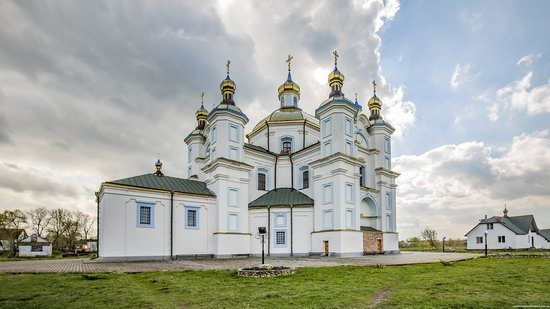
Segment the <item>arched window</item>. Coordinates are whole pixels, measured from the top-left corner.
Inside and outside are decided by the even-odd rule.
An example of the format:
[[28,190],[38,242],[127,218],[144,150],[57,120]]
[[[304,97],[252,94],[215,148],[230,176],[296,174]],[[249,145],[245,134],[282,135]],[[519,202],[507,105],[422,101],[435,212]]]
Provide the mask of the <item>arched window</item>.
[[293,140],[292,137],[285,137],[281,138],[281,154],[288,154],[292,153],[292,144]]
[[296,107],[298,102],[297,97],[293,97],[293,103],[294,107]]
[[298,175],[299,177],[299,183],[300,189],[305,189],[309,188],[310,182],[309,172],[309,168],[308,166],[304,166],[300,168],[299,169]]

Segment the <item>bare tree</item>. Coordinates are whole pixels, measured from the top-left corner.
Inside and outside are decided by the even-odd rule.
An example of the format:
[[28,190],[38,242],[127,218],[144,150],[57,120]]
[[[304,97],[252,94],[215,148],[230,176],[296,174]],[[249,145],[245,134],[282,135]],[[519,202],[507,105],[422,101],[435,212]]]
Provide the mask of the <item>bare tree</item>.
[[74,250],[78,241],[82,235],[82,231],[84,219],[87,215],[79,211],[73,211],[70,222],[68,222],[68,227],[66,231],[65,236],[66,244],[69,249]]
[[96,220],[97,219],[86,214],[82,217],[82,235],[85,240],[92,238],[92,233],[93,233],[96,221]]
[[49,224],[51,218],[50,216],[50,212],[47,208],[43,207],[37,207],[27,211],[27,214],[29,221],[31,232],[41,237],[43,237],[45,231]]
[[60,208],[50,210],[50,223],[47,230],[48,234],[48,239],[52,244],[55,251],[61,249],[62,241],[65,234],[69,228],[71,224],[72,218],[72,213],[68,210]]
[[27,217],[21,210],[16,209],[14,210],[6,210],[3,212],[1,220],[5,231],[7,243],[7,248],[3,248],[13,256],[17,255],[17,248],[18,244],[21,239],[21,236],[25,236],[24,228],[27,221]]
[[428,227],[426,227],[422,232],[421,237],[426,240],[431,244],[429,245],[433,248],[437,247],[436,246],[437,238],[437,232],[434,230]]

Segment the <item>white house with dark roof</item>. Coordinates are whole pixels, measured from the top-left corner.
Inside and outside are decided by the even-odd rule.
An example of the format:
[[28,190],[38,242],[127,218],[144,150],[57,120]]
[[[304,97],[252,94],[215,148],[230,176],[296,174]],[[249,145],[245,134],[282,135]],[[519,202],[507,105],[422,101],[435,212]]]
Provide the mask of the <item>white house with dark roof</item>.
[[261,254],[261,245],[256,236],[259,227],[267,228],[266,253],[271,256],[317,255],[356,256],[366,253],[385,253],[398,252],[398,236],[396,228],[396,178],[400,175],[391,169],[391,136],[395,129],[380,114],[382,101],[374,94],[368,103],[370,116],[365,115],[360,104],[345,97],[342,91],[344,76],[335,66],[328,78],[330,89],[328,96],[311,115],[300,108],[300,87],[291,79],[290,59],[287,79],[278,89],[278,108],[253,127],[252,131],[245,135],[245,125],[250,121],[234,101],[236,86],[229,76],[229,63],[226,77],[221,84],[222,101],[209,112],[201,105],[196,114],[197,126],[185,139],[188,149],[188,171],[184,179],[164,175],[158,160],[156,173],[103,183],[98,194],[99,227],[98,256],[104,259],[132,259],[175,258],[190,256],[228,257]]
[[527,249],[531,248],[542,249],[550,249],[550,229],[540,230],[537,226],[533,215],[509,216],[506,207],[503,212],[503,216],[495,216],[488,218],[481,219],[479,223],[471,230],[466,234],[467,240],[467,249],[485,249],[485,242],[488,249]]

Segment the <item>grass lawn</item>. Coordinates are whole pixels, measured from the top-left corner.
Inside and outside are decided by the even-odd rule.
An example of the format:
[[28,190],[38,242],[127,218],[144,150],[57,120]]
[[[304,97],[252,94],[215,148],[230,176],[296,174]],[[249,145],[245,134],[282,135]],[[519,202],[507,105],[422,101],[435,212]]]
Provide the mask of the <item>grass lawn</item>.
[[97,280],[87,279],[80,275],[68,274],[0,274],[0,307],[15,307],[20,308],[69,307],[90,308],[99,307],[185,307],[217,307],[234,308],[265,307],[280,308],[285,307],[364,308],[375,302],[382,307],[406,306],[411,307],[509,307],[515,305],[550,305],[549,291],[550,281],[550,259],[478,259],[456,263],[448,266],[439,264],[400,266],[379,268],[365,267],[336,267],[299,269],[295,276],[274,278],[239,278],[231,271],[196,271],[95,275]]

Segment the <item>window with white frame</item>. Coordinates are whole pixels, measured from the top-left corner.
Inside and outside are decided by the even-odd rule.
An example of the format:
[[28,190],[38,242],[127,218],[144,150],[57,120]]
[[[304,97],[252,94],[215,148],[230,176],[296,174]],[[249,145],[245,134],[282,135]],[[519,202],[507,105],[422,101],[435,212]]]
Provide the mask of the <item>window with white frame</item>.
[[299,170],[299,183],[300,189],[304,189],[309,188],[309,167],[307,166],[302,166]]
[[238,148],[233,146],[229,146],[229,159],[234,160],[239,160],[239,152]]
[[286,247],[287,241],[287,235],[286,230],[275,230],[275,241],[274,246],[277,247]]
[[332,153],[332,145],[330,140],[323,143],[323,155],[326,156],[331,155]]
[[333,227],[334,218],[333,217],[333,210],[324,210],[323,213],[323,228],[326,229],[332,229]]
[[345,121],[345,134],[348,136],[352,137],[353,135],[353,127],[352,120],[350,118],[346,118]]
[[384,147],[385,153],[391,153],[391,145],[390,140],[387,136],[384,141]]
[[478,244],[482,244],[483,242],[483,237],[476,237],[476,243]]
[[43,247],[41,246],[31,246],[31,252],[41,252],[43,251]]
[[323,137],[327,137],[331,135],[332,135],[332,123],[330,118],[326,119],[323,122],[322,131],[323,129]]
[[392,232],[393,230],[393,223],[392,216],[388,214],[387,216],[386,214],[386,223],[387,231]]
[[346,209],[345,217],[346,223],[346,228],[351,229],[355,229],[355,213],[353,209],[347,208],[349,209]]
[[286,228],[287,226],[287,214],[285,213],[274,213],[274,221],[273,223],[275,228]]
[[505,240],[505,236],[498,236],[498,243],[503,243],[507,242]]
[[351,141],[346,141],[346,146],[345,150],[347,155],[352,156],[353,156],[353,142]]
[[228,231],[233,232],[238,232],[239,230],[239,214],[237,213],[229,213],[228,216]]
[[367,185],[367,170],[366,166],[361,166],[360,169],[360,185],[364,187],[368,186]]
[[257,189],[260,190],[265,191],[266,189],[266,174],[263,172],[258,172],[257,177]]
[[325,204],[332,203],[333,201],[333,188],[332,183],[328,184],[324,184],[323,187],[322,195],[323,197],[323,203]]
[[234,125],[229,125],[229,140],[235,142],[239,142],[239,130],[238,126]]
[[354,189],[353,184],[349,183],[346,183],[345,190],[346,203],[353,203],[355,202],[354,195]]
[[385,157],[385,169],[390,170],[391,168],[391,162],[389,157]]
[[187,207],[186,205],[185,210],[185,227],[188,229],[198,229],[199,227],[199,208],[197,207]]
[[216,127],[213,127],[212,126],[210,134],[211,133],[210,139],[211,143],[212,144],[216,143],[217,133]]
[[292,153],[293,145],[293,141],[292,137],[282,137],[281,140],[281,154],[288,154]]
[[137,226],[140,227],[153,227],[154,225],[154,205],[151,203],[147,203],[137,202]]
[[239,189],[233,188],[229,188],[228,191],[228,206],[233,207],[239,207]]
[[391,210],[392,208],[392,196],[390,192],[386,192],[386,209]]

